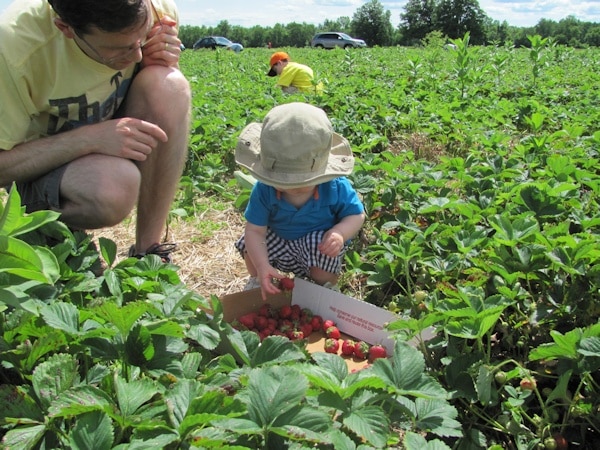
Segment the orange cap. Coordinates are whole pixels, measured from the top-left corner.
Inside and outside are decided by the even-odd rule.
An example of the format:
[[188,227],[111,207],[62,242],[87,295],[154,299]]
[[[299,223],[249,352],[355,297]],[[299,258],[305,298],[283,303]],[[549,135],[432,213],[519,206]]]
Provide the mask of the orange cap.
[[285,52],[276,52],[271,56],[270,61],[270,70],[267,75],[271,76],[275,76],[276,74],[275,70],[273,68],[274,65],[283,60],[290,60],[289,55]]

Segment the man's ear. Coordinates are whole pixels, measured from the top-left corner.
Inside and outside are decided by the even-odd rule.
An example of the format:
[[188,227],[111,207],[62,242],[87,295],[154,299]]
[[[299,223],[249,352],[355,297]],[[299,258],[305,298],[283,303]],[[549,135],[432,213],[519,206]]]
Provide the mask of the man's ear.
[[59,17],[58,17],[54,19],[54,23],[56,27],[60,30],[62,34],[64,34],[67,38],[72,39],[74,38],[75,33],[72,27],[65,22]]

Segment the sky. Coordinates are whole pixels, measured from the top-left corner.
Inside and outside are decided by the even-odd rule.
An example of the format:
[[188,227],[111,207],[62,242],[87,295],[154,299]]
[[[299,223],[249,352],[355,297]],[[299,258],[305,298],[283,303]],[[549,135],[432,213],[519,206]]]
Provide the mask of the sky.
[[[322,24],[326,19],[333,20],[343,16],[352,17],[356,10],[369,1],[353,0],[228,0],[221,1],[192,0],[175,0],[180,13],[180,20],[182,25],[214,26],[224,19],[231,25],[237,25],[247,28],[257,25],[264,26],[272,26],[277,23],[284,24],[295,22],[299,23]],[[501,22],[506,21],[509,25],[521,27],[534,26],[541,19],[549,19],[557,22],[571,15],[582,21],[591,22],[600,22],[600,0],[537,0],[531,1],[509,0],[479,0],[479,5],[490,18]],[[392,25],[397,26],[407,1],[380,0],[385,10],[390,10]],[[0,12],[4,11],[13,0],[0,0]]]

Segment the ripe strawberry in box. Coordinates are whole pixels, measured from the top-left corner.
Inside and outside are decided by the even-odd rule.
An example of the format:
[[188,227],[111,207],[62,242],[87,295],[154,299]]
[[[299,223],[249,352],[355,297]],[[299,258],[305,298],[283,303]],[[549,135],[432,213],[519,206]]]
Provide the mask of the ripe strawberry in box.
[[328,338],[325,341],[324,346],[325,352],[330,353],[337,353],[339,349],[339,343],[338,339]]
[[342,355],[348,356],[352,356],[354,354],[356,342],[351,339],[347,339],[342,342],[341,351]]
[[326,336],[329,338],[338,339],[341,337],[341,333],[337,327],[336,326],[332,326],[326,329]]
[[355,345],[355,349],[354,354],[356,358],[360,360],[364,360],[368,358],[369,354],[369,351],[370,345],[363,341],[358,341]]
[[387,357],[387,353],[386,348],[379,344],[374,344],[369,350],[369,361],[372,362],[377,359],[381,358],[385,358]]

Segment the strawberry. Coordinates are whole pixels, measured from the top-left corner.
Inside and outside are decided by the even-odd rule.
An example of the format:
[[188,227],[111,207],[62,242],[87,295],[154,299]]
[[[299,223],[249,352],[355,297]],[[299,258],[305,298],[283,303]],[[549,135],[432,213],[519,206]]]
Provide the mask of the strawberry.
[[294,279],[290,277],[285,277],[279,280],[279,288],[284,291],[291,291],[294,287]]
[[279,311],[279,317],[283,319],[289,319],[292,313],[292,309],[290,305],[285,305],[281,307]]
[[386,348],[379,344],[374,344],[376,345],[371,346],[369,350],[369,361],[372,362],[377,359],[381,358],[385,358],[387,357],[387,353]]
[[329,338],[325,340],[324,346],[325,352],[329,353],[333,353],[337,354],[339,347],[339,342],[337,339]]
[[293,330],[288,336],[290,340],[299,340],[304,339],[305,335],[304,334],[301,330]]
[[341,351],[342,355],[351,356],[354,354],[355,347],[356,343],[353,339],[347,339],[342,342]]
[[355,346],[354,355],[357,359],[363,360],[367,359],[369,352],[369,346],[366,342],[362,341],[358,341]]
[[255,318],[256,313],[247,313],[249,314],[242,315],[238,320],[243,326],[249,329],[254,328],[254,324]]
[[340,331],[339,330],[336,326],[330,326],[326,331],[326,335],[328,338],[339,339],[341,335]]
[[267,328],[268,324],[268,320],[265,316],[257,315],[256,314],[254,321],[254,326],[260,331],[261,331]]
[[310,323],[311,323],[313,330],[321,330],[322,328],[323,321],[320,315],[314,315],[313,316]]
[[328,328],[329,328],[336,325],[335,322],[329,319],[325,320],[323,322],[322,328],[325,333]]
[[270,318],[274,316],[273,314],[275,310],[271,304],[267,303],[263,303],[260,307],[258,313],[261,316],[263,316],[267,318]]
[[310,323],[300,324],[300,329],[306,338],[312,334],[313,330],[313,328]]

